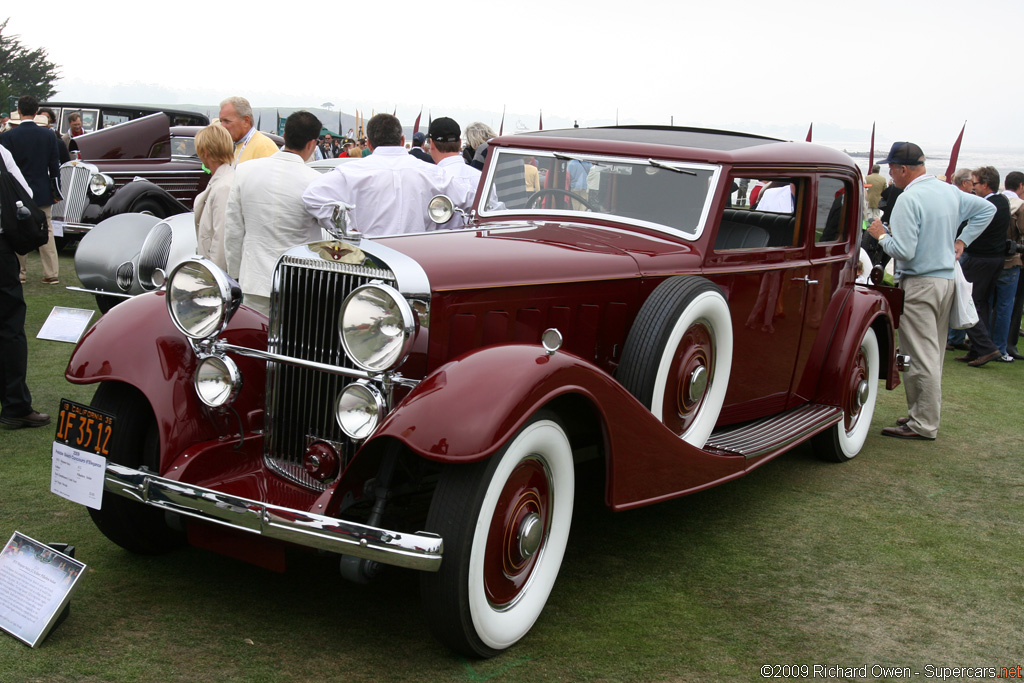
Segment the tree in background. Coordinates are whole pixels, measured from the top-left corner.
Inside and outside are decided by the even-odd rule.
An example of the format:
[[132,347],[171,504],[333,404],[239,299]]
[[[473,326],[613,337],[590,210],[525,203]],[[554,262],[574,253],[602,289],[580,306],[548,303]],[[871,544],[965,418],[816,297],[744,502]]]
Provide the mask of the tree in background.
[[0,109],[7,111],[16,108],[16,104],[11,104],[13,97],[14,103],[21,95],[33,95],[42,101],[52,96],[57,90],[52,86],[59,76],[56,65],[48,60],[46,51],[41,48],[31,50],[21,44],[19,36],[4,35],[9,18],[0,23],[0,64],[4,65],[0,73]]

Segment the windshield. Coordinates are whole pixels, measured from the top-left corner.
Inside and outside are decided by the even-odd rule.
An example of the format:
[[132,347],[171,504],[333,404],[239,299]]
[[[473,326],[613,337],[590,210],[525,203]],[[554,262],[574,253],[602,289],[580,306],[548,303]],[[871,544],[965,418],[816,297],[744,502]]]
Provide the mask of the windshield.
[[691,238],[699,236],[705,222],[720,168],[713,165],[684,162],[624,158],[496,148],[490,151],[497,156],[491,164],[484,196],[493,198],[479,212],[485,216],[498,216],[511,213],[545,215],[575,213],[606,216]]

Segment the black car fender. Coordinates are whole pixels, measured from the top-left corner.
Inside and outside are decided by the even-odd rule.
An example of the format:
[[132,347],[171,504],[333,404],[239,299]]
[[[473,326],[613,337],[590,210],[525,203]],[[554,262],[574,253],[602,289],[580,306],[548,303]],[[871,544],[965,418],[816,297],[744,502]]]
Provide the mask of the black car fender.
[[98,220],[125,213],[149,213],[159,218],[164,218],[175,215],[188,212],[192,210],[174,197],[164,189],[148,180],[138,178],[119,188],[104,206]]

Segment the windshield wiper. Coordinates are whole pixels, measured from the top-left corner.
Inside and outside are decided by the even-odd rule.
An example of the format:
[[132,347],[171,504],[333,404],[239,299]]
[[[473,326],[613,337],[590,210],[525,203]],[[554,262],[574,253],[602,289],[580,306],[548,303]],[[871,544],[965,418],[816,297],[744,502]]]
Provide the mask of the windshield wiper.
[[691,170],[672,165],[652,159],[648,159],[648,163],[653,166],[659,168],[679,173],[689,174],[687,175],[697,176],[696,172]]
[[587,163],[598,166],[610,166],[607,163],[593,160],[585,159],[578,157],[555,152],[553,156],[557,159],[565,161],[577,161],[583,163]]

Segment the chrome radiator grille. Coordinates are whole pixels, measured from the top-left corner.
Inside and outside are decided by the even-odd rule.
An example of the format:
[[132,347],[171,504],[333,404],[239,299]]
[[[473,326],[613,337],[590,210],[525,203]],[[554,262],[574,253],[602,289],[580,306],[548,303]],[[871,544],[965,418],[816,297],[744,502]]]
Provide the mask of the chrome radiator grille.
[[59,175],[61,191],[65,198],[54,204],[51,212],[52,218],[71,223],[79,222],[88,203],[87,192],[91,173],[87,167],[65,164],[60,169]]
[[[330,365],[351,368],[355,367],[345,356],[338,334],[337,317],[345,297],[356,288],[371,281],[396,282],[392,271],[313,259],[297,258],[285,255],[277,267],[275,297],[272,303],[268,350],[274,353]],[[341,431],[334,418],[334,403],[341,389],[353,380],[346,377],[271,361],[268,365],[265,458],[268,466],[290,480],[318,491],[324,490],[327,484],[309,477],[303,466],[303,457],[309,444],[315,441],[324,441],[332,445],[340,456],[342,470],[347,465],[354,451],[353,445]]]

